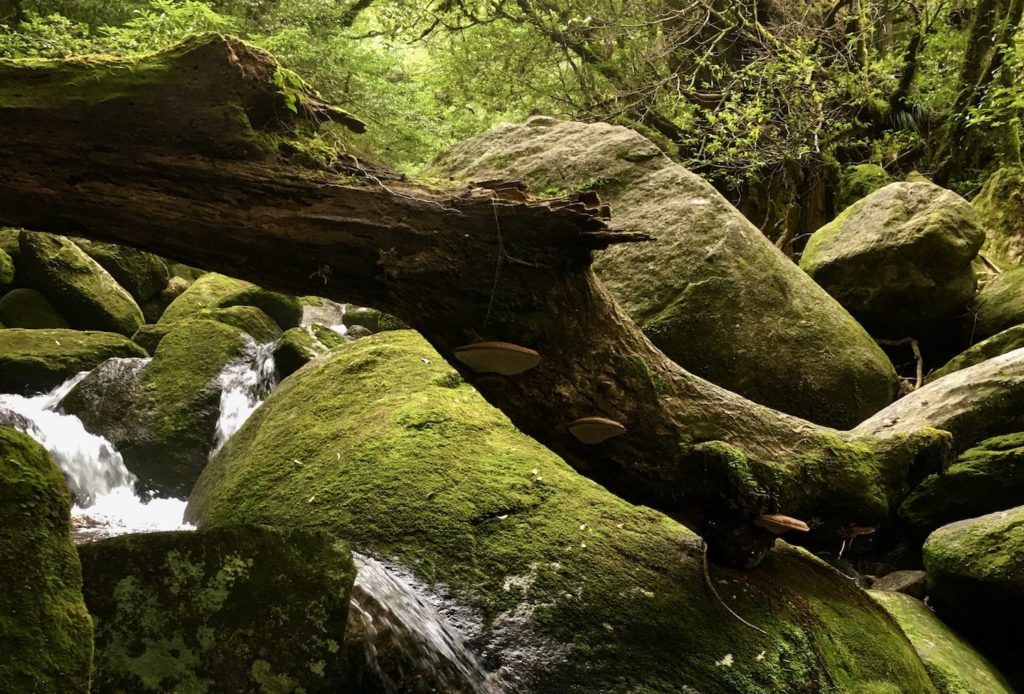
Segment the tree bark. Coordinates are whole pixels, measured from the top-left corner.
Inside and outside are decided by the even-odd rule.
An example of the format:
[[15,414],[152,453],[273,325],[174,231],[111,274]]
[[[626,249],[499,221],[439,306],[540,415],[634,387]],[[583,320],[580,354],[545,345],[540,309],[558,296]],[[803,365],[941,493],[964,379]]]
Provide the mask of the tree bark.
[[[813,536],[832,544],[843,526],[882,524],[916,478],[936,469],[951,452],[968,446],[992,426],[958,427],[952,413],[974,406],[967,395],[943,408],[921,411],[912,424],[838,432],[762,407],[688,373],[662,355],[618,308],[590,270],[592,252],[614,243],[642,242],[645,236],[608,228],[592,198],[533,200],[513,186],[501,192],[481,187],[439,190],[413,184],[349,157],[317,166],[307,137],[318,124],[331,119],[358,131],[360,121],[324,103],[265,54],[243,43],[218,37],[197,41],[136,62],[0,62],[0,223],[123,243],[293,294],[313,294],[379,308],[406,320],[515,424],[565,458],[577,470],[630,501],[655,507],[687,524],[707,540],[713,557],[740,566],[755,566],[776,538],[754,522],[760,513],[782,513],[809,521]],[[507,341],[534,349],[543,356],[539,366],[517,376],[478,376],[455,358],[454,348],[482,339]],[[1024,379],[1004,376],[1024,372],[1023,350],[1006,357],[994,378],[978,366],[959,373],[959,379],[986,381],[986,418],[994,426],[1019,411]],[[627,433],[596,445],[583,445],[567,430],[574,419],[603,416],[624,424]],[[919,403],[942,391],[942,379],[914,393]]]

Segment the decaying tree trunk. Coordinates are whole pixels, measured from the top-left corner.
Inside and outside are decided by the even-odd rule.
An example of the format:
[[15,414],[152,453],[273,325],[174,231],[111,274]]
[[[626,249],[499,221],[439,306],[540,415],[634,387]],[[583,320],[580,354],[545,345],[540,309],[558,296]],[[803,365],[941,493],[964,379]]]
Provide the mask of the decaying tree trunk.
[[[238,41],[214,36],[135,62],[0,63],[0,223],[124,243],[289,293],[314,294],[379,308],[407,320],[519,427],[566,458],[575,468],[628,500],[658,508],[700,532],[716,557],[737,565],[754,566],[776,537],[754,522],[758,514],[781,513],[810,521],[816,535],[832,540],[844,526],[881,524],[915,478],[935,469],[949,453],[1016,416],[1024,399],[1024,350],[1004,358],[995,373],[985,364],[959,373],[957,395],[943,408],[929,394],[949,395],[939,381],[918,391],[853,432],[838,432],[765,408],[689,374],[660,353],[618,308],[589,269],[593,252],[614,243],[643,242],[643,234],[613,230],[602,222],[591,199],[543,201],[477,188],[441,191],[407,183],[346,156],[328,166],[313,166],[309,137],[316,125],[331,119],[358,131],[359,121],[324,103],[265,54]],[[534,349],[543,357],[537,367],[515,376],[479,376],[454,358],[455,348],[480,340],[503,340]],[[627,433],[598,444],[584,445],[568,431],[570,422],[589,415],[610,418],[624,425]],[[958,423],[984,401],[986,422],[968,427]]]

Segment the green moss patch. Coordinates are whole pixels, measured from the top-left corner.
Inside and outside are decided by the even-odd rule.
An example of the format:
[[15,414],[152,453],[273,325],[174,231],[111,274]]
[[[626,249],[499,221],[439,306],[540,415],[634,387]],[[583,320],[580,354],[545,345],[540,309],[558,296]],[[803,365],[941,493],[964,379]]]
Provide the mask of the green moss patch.
[[146,357],[145,351],[125,337],[111,333],[67,330],[2,329],[0,333],[0,392],[31,393],[48,391],[82,370],[91,370],[110,357]]
[[199,278],[183,293],[170,304],[160,318],[160,323],[170,323],[194,317],[203,309],[225,308],[235,306],[253,306],[262,310],[284,329],[299,326],[302,316],[302,305],[298,298],[264,290],[253,284],[214,273],[208,273]]
[[45,449],[28,437],[10,428],[0,427],[0,689],[6,692],[36,692],[48,694],[87,694],[90,690],[90,665],[93,651],[92,623],[83,601],[81,569],[70,535],[70,496],[63,476]]
[[204,471],[190,499],[188,516],[212,528],[246,521],[280,527],[323,528],[367,551],[397,561],[477,615],[499,661],[508,643],[525,644],[550,658],[517,665],[522,690],[566,691],[933,692],[923,665],[902,633],[868,597],[840,574],[802,551],[781,546],[757,569],[743,573],[711,565],[709,578],[728,606],[768,633],[757,632],[731,616],[707,589],[699,541],[682,526],[653,511],[628,504],[573,471],[551,452],[517,431],[504,415],[487,404],[417,334],[404,331],[379,334],[339,347],[283,382]]
[[68,323],[42,294],[33,289],[25,288],[19,288],[9,292],[0,299],[0,318],[8,327],[34,329],[67,329],[71,327]]

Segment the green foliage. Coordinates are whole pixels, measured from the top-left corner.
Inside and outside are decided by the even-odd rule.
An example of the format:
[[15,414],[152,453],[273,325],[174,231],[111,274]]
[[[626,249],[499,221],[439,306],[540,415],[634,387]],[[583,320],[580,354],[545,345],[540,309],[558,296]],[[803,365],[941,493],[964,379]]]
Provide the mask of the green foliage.
[[[414,169],[444,147],[505,121],[517,121],[535,113],[625,124],[642,130],[686,165],[731,187],[781,174],[795,163],[836,159],[843,164],[869,163],[928,171],[936,168],[943,121],[954,118],[972,132],[998,131],[994,158],[1019,160],[1022,49],[1019,28],[1002,30],[983,60],[990,61],[985,84],[961,84],[975,9],[934,0],[911,3],[871,0],[831,5],[785,0],[757,10],[763,3],[698,0],[682,9],[670,0],[503,0],[426,3],[408,0],[379,0],[369,3],[295,0],[25,0],[21,19],[0,32],[0,57],[66,56],[84,53],[134,53],[154,50],[198,32],[234,32],[274,53],[286,68],[296,71],[327,98],[369,122],[369,132],[358,142],[332,134],[330,145],[373,154],[404,171]],[[981,171],[956,172],[960,189],[969,189]],[[961,112],[952,107],[965,90],[978,92]],[[1011,4],[996,2],[1010,18]]]

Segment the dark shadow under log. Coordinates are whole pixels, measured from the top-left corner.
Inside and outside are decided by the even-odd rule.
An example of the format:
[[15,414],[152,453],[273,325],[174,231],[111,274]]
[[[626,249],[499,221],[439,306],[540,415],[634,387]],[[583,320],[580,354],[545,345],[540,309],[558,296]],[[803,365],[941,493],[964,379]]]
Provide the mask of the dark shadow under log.
[[[979,398],[1000,393],[986,415],[995,423],[1024,397],[1024,352],[1009,355],[1001,368],[1018,375],[1011,379],[960,372],[960,379],[978,378],[989,385],[945,408],[933,408],[906,426],[867,426],[849,433],[830,430],[752,403],[684,371],[658,351],[617,307],[590,269],[593,252],[614,243],[643,242],[644,235],[615,230],[600,220],[600,206],[586,196],[556,201],[531,199],[514,187],[439,190],[405,182],[347,156],[316,167],[302,149],[317,125],[329,119],[359,130],[360,121],[326,104],[266,54],[236,40],[210,36],[134,62],[0,62],[0,224],[120,242],[284,292],[322,296],[378,308],[405,319],[517,426],[562,456],[577,469],[627,500],[657,508],[702,534],[717,559],[741,566],[755,566],[774,542],[775,534],[754,522],[759,514],[780,513],[807,521],[814,535],[831,542],[842,526],[882,524],[913,482],[992,427],[974,426],[967,437],[938,431]],[[453,356],[457,347],[483,340],[513,343],[539,352],[540,364],[516,376],[479,376]],[[582,443],[569,426],[584,417],[603,417],[623,425],[625,433],[595,444]],[[913,394],[920,401],[942,391],[941,380]],[[909,398],[894,406],[901,413],[913,408]]]

